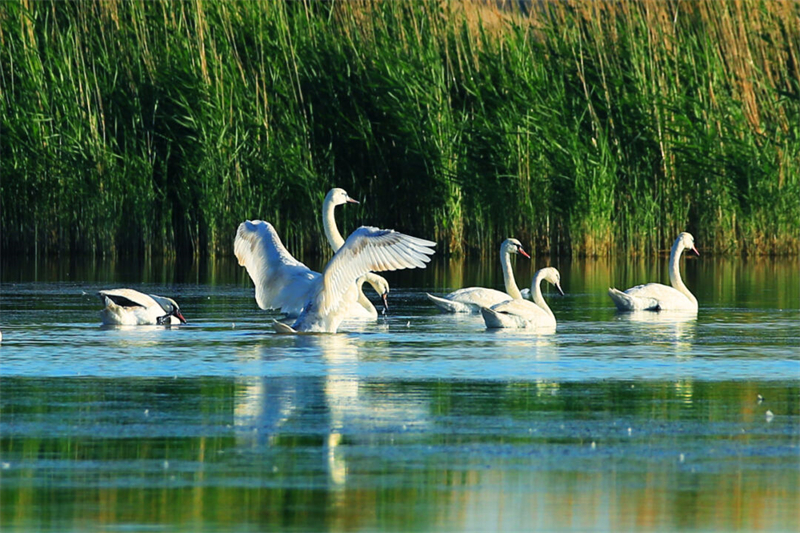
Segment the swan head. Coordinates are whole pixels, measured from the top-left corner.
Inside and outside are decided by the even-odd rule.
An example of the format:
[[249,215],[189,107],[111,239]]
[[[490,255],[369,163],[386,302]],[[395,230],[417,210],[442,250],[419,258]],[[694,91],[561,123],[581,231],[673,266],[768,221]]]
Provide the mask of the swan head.
[[381,297],[383,305],[383,313],[385,314],[388,310],[388,296],[390,289],[388,281],[383,277],[377,274],[371,272],[364,276],[364,281],[368,282],[372,287]]
[[356,200],[351,198],[345,190],[340,188],[332,188],[327,194],[325,200],[326,203],[331,203],[335,206],[342,205],[346,203],[353,203],[357,204],[360,203]]
[[700,255],[698,251],[695,246],[694,237],[690,233],[686,232],[682,232],[679,236],[677,240],[676,244],[679,244],[682,248],[690,250],[694,252],[698,256]]
[[171,298],[152,295],[151,296],[166,313],[164,316],[158,318],[159,324],[169,324],[171,315],[175,317],[183,324],[188,323],[183,316],[177,303]]
[[507,238],[501,246],[501,253],[508,254],[518,254],[522,255],[530,260],[530,255],[524,250],[521,243],[517,239],[513,238]]
[[560,273],[556,268],[552,267],[547,267],[542,269],[542,278],[552,284],[558,291],[563,297],[564,293],[560,285]]

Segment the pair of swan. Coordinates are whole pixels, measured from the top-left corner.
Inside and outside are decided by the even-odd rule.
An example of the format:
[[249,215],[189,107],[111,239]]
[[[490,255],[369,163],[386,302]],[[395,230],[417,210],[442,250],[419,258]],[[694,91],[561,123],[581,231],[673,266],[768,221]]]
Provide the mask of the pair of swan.
[[352,233],[320,273],[312,271],[288,252],[271,224],[259,220],[243,222],[238,228],[233,250],[241,265],[245,266],[256,287],[256,300],[262,308],[282,309],[288,306],[298,306],[303,310],[291,327],[279,322],[273,324],[278,333],[312,332],[335,333],[353,305],[359,305],[359,280],[370,271],[383,271],[410,268],[424,268],[433,253],[434,242],[379,228],[362,226]]
[[522,328],[555,327],[557,320],[542,296],[541,282],[546,280],[555,286],[562,295],[564,294],[560,286],[560,275],[557,269],[551,267],[543,268],[536,272],[529,293],[533,295],[533,302],[526,300],[516,284],[510,260],[510,255],[517,254],[530,258],[517,239],[508,238],[500,246],[500,257],[506,291],[505,293],[494,289],[475,287],[460,289],[440,298],[427,293],[428,298],[442,311],[448,313],[482,313],[487,328]]
[[105,306],[100,313],[102,323],[106,325],[174,325],[187,323],[174,299],[154,295],[148,295],[132,289],[99,290],[98,296]]
[[[264,262],[267,257],[255,257],[243,243],[248,240],[260,239],[264,242],[277,243],[283,247],[274,229],[258,228],[255,220],[252,226],[240,225],[234,244],[234,251],[240,265],[245,266],[256,287],[256,301],[261,309],[277,309],[290,318],[299,317],[307,301],[307,297],[316,276],[291,270],[281,271],[270,276],[265,270]],[[385,278],[370,272],[357,279],[357,300],[348,304],[348,308],[342,311],[346,318],[363,319],[376,319],[379,313],[363,292],[363,283],[368,282],[382,298],[385,311],[388,307],[387,297],[389,292],[389,285]],[[326,237],[335,253],[346,243],[339,231],[334,216],[335,207],[349,203],[359,203],[340,188],[333,188],[327,194],[323,203],[322,214],[323,226]],[[291,255],[286,252],[291,261],[287,260],[287,264],[295,261]],[[277,277],[286,275],[291,276],[285,279]],[[260,236],[252,235],[253,230]]]
[[377,311],[362,292],[363,283],[370,283],[382,297],[385,310],[389,286],[385,279],[373,272],[411,268],[424,268],[433,253],[434,242],[389,230],[363,226],[354,231],[345,242],[335,225],[334,208],[345,203],[356,203],[343,189],[335,188],[327,193],[323,208],[323,224],[326,236],[335,253],[321,274],[314,272],[297,260],[286,250],[272,225],[262,221],[246,221],[239,226],[234,244],[234,252],[240,264],[245,267],[256,288],[256,301],[262,309],[277,309],[297,319],[291,327],[278,322],[274,324],[275,330],[282,333],[301,332],[336,332],[342,321],[349,318],[377,318]]

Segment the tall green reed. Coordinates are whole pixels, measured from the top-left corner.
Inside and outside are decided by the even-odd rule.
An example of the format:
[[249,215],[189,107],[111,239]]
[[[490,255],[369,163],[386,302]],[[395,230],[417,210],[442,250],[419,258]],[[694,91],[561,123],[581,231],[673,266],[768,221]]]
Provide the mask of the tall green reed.
[[796,253],[800,250],[800,95],[798,4],[789,1],[687,2],[536,2],[529,13],[488,2],[258,2],[239,0],[228,2],[36,2],[22,0],[0,4],[0,215],[3,251],[179,254],[230,253],[234,228],[247,217],[271,220],[293,252],[325,253],[318,210],[327,188],[340,185],[365,203],[342,211],[348,231],[361,223],[387,226],[437,239],[442,253],[491,252],[502,239],[513,234],[542,252],[596,255],[621,250],[639,254],[666,249],[680,230],[691,230],[703,248],[719,252]]

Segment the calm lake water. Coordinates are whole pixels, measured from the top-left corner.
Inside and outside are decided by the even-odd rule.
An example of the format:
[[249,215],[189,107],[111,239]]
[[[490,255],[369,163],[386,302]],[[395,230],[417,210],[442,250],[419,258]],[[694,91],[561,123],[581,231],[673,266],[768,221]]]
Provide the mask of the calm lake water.
[[[249,277],[231,258],[200,264],[3,261],[0,280],[0,530],[13,531],[799,531],[800,522],[800,263],[797,259],[717,259],[705,256],[684,261],[684,278],[701,303],[697,318],[618,314],[606,294],[609,285],[625,288],[644,281],[667,281],[666,258],[637,261],[516,261],[517,280],[527,285],[534,269],[550,263],[561,270],[564,298],[548,288],[546,296],[560,323],[554,335],[485,330],[481,317],[440,315],[423,296],[472,285],[503,287],[499,266],[492,261],[438,261],[427,270],[386,274],[392,286],[389,315],[373,324],[345,324],[337,335],[277,336],[270,327],[271,314],[257,310]],[[96,290],[123,286],[176,298],[190,324],[180,327],[101,328]]]

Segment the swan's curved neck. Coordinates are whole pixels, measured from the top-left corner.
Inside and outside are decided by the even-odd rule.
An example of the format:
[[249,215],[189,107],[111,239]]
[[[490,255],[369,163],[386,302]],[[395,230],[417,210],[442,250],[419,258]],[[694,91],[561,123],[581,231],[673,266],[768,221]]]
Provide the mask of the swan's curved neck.
[[684,248],[681,241],[676,241],[671,250],[669,262],[669,274],[671,286],[683,293],[689,300],[696,304],[697,300],[684,284],[681,277],[680,270],[680,258]]
[[501,262],[506,292],[514,299],[522,299],[522,296],[516,283],[511,265],[510,254],[504,251],[502,254]]
[[531,292],[533,295],[533,303],[534,303],[545,311],[551,316],[555,318],[553,313],[544,299],[541,289],[541,284],[546,274],[539,270],[535,275],[531,285]]
[[[358,297],[357,302],[368,311],[377,314],[377,311],[371,301],[366,296],[363,291],[363,284],[368,281],[375,289],[375,286],[369,277],[373,273],[368,273],[363,275],[356,280],[356,283],[358,291]],[[378,290],[376,287],[376,293]]]
[[345,241],[337,227],[334,215],[335,206],[329,198],[326,199],[323,205],[323,226],[326,237],[333,249],[334,253],[337,251],[344,245]]

